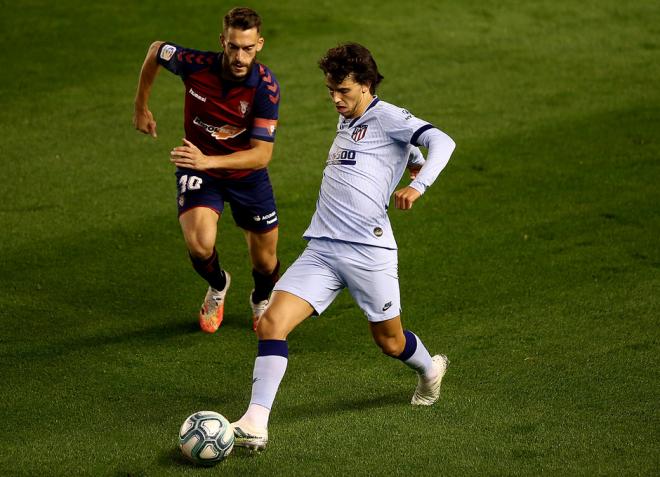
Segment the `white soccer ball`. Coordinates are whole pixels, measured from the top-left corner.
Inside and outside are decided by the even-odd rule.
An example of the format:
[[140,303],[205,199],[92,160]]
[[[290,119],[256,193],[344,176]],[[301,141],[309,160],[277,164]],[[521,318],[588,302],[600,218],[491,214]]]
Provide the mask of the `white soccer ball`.
[[200,411],[189,416],[182,425],[179,432],[179,445],[184,456],[194,463],[204,465],[213,465],[221,461],[229,455],[234,445],[234,435],[232,426],[226,418],[217,412],[209,411]]

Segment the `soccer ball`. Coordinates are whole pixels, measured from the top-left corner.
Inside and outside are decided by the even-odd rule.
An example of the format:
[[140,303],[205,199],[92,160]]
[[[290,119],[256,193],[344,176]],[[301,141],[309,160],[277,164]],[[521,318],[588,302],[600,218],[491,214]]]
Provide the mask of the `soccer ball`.
[[212,411],[200,411],[189,416],[182,425],[179,432],[179,445],[184,456],[194,463],[208,466],[213,465],[221,461],[229,455],[234,445],[234,435],[232,426],[226,418],[220,414]]

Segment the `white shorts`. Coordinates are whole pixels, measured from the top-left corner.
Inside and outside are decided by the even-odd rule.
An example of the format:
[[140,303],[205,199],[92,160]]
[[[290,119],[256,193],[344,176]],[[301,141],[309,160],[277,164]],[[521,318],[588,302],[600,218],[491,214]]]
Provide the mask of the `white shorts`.
[[398,266],[397,251],[374,246],[324,239],[312,239],[302,254],[287,270],[277,283],[274,290],[285,291],[295,295],[307,301],[319,315],[329,306],[343,288],[347,288],[370,322],[384,321],[400,315],[401,311],[398,275]]

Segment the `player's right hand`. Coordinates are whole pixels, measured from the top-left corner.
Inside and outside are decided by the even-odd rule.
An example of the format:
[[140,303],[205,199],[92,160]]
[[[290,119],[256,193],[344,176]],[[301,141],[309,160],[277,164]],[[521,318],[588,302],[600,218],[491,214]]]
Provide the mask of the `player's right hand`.
[[421,197],[421,193],[412,187],[408,186],[398,190],[394,193],[395,207],[402,210],[408,210],[412,208],[414,202]]
[[156,122],[153,117],[153,115],[149,109],[138,109],[136,108],[134,113],[133,120],[134,127],[139,131],[145,134],[147,134],[155,138],[157,137],[156,126]]

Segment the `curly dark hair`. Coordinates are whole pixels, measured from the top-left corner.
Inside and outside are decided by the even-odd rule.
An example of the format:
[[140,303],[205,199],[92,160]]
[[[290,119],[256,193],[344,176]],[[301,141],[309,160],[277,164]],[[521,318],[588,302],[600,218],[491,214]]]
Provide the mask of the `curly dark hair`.
[[330,49],[319,61],[319,66],[326,76],[335,83],[340,84],[347,76],[352,75],[355,82],[364,85],[369,85],[371,94],[375,94],[377,86],[384,78],[379,72],[376,63],[369,50],[365,47],[356,43],[346,43]]
[[261,18],[257,12],[247,7],[237,7],[232,9],[224,16],[223,23],[223,31],[226,32],[228,28],[237,28],[241,30],[248,30],[255,27],[259,33],[260,32],[261,22]]

